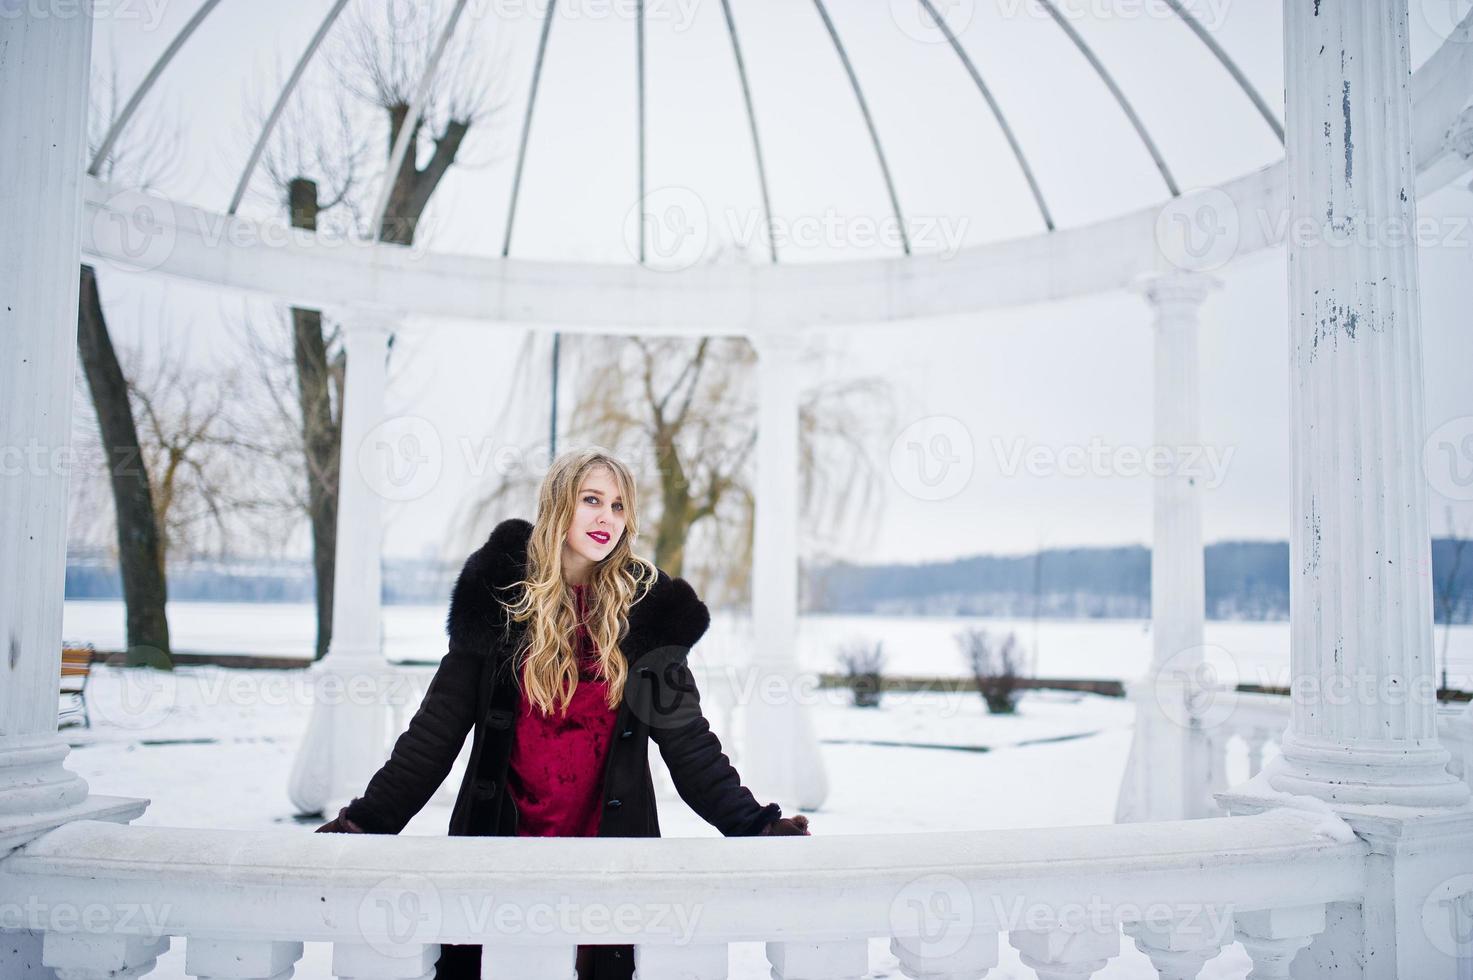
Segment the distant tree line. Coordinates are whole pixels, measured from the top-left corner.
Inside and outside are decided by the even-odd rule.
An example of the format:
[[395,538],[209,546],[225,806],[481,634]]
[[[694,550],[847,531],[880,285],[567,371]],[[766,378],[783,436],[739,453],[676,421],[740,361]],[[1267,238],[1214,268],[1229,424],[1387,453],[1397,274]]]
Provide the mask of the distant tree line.
[[[1142,546],[1053,549],[1017,556],[979,556],[939,562],[875,565],[839,563],[808,569],[805,579],[805,610],[825,612],[1071,618],[1145,618],[1150,616],[1150,550]],[[1287,620],[1289,611],[1289,544],[1282,542],[1221,542],[1205,547],[1206,616],[1213,619]],[[1432,543],[1436,622],[1473,622],[1473,557],[1459,562],[1460,539],[1437,538]]]
[[[169,595],[171,601],[314,603],[317,591],[312,559],[213,559],[177,560],[170,566]],[[384,561],[382,595],[386,604],[438,604],[447,602],[460,562],[403,558]],[[66,571],[65,597],[71,600],[102,600],[123,598],[120,570],[110,557],[71,554]]]
[[[804,610],[814,612],[1069,618],[1148,618],[1150,614],[1150,553],[1146,547],[1052,549],[1023,556],[980,556],[943,562],[864,566],[841,563],[806,570]],[[1205,548],[1206,611],[1209,618],[1260,620],[1288,619],[1289,551],[1287,542],[1222,542]],[[310,602],[315,596],[312,564],[309,560],[211,559],[177,562],[170,570],[170,599],[191,601]],[[386,558],[383,569],[385,603],[445,603],[459,565],[455,561]],[[1435,622],[1473,622],[1473,559],[1458,561],[1456,540],[1434,539]],[[117,565],[106,556],[72,553],[66,572],[67,599],[114,599],[123,596]]]

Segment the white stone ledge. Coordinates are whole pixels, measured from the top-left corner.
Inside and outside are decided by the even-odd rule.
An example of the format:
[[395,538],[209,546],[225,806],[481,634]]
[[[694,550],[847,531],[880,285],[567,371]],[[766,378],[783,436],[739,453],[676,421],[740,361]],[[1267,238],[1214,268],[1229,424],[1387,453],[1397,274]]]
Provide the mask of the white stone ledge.
[[[54,830],[0,862],[0,894],[51,906],[148,904],[155,915],[137,917],[119,932],[142,933],[158,922],[165,934],[222,938],[361,941],[376,900],[411,897],[415,908],[431,913],[419,941],[551,944],[571,942],[710,943],[801,938],[816,941],[892,935],[898,905],[916,889],[950,891],[969,906],[971,920],[981,930],[1019,928],[1008,914],[1027,913],[1033,926],[1070,906],[1094,903],[1112,915],[1150,907],[1231,912],[1356,899],[1364,893],[1366,844],[1336,842],[1315,833],[1322,816],[1278,808],[1253,816],[1090,827],[894,835],[648,840],[462,838],[339,835],[136,827],[82,821]],[[487,922],[488,899],[496,905],[641,909],[617,937],[576,928],[506,934]]]

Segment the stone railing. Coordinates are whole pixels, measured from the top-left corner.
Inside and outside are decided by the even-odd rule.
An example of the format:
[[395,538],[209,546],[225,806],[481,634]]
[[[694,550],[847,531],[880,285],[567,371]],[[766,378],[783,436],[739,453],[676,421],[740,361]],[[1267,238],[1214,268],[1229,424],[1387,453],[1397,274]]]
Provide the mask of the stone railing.
[[340,978],[430,978],[442,943],[483,944],[483,977],[572,980],[576,944],[633,944],[639,977],[714,980],[728,976],[728,943],[762,941],[774,980],[864,977],[873,939],[884,939],[909,977],[978,977],[997,964],[1004,939],[1040,977],[1090,977],[1131,939],[1163,977],[1191,977],[1225,945],[1241,940],[1260,977],[1285,977],[1289,959],[1325,927],[1325,903],[1361,900],[1366,886],[1368,846],[1324,813],[1278,808],[1252,815],[1152,824],[876,836],[638,840],[405,837],[154,828],[82,820],[50,831],[0,860],[0,924],[10,941],[65,980],[144,977],[173,941],[183,941],[185,974],[215,980],[289,980],[307,942],[332,943],[331,974]]
[[[1207,733],[1212,772],[1211,792],[1221,792],[1230,785],[1258,775],[1268,757],[1275,752],[1290,721],[1291,705],[1288,695],[1235,691],[1227,693],[1219,692],[1208,717],[1214,720]],[[1453,702],[1439,704],[1437,716],[1438,739],[1451,755],[1449,770],[1473,785],[1473,707],[1466,703]],[[1220,813],[1222,809],[1214,804],[1210,812]]]

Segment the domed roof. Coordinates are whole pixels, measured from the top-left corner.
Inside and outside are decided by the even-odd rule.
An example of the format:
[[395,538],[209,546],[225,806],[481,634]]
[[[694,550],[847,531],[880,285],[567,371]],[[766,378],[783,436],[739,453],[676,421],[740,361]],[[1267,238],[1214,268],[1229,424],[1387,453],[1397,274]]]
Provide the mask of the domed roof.
[[[706,4],[689,0],[442,0],[437,4],[351,0],[202,0],[98,17],[99,104],[120,104],[149,84],[124,132],[161,119],[180,130],[177,155],[153,189],[205,209],[281,219],[283,200],[268,171],[272,157],[311,160],[302,143],[361,143],[355,202],[359,227],[372,227],[389,153],[387,113],[373,105],[362,53],[370,46],[412,92],[444,39],[417,152],[423,166],[452,108],[473,105],[476,117],[428,211],[423,234],[434,250],[483,256],[687,266],[702,261],[794,262],[936,253],[1090,224],[1254,171],[1283,158],[1281,28],[1277,4],[1017,0],[723,0]],[[259,164],[248,162],[281,93],[288,92]],[[1413,13],[1413,36],[1430,52],[1439,28]],[[339,139],[332,124],[340,102],[347,121]]]

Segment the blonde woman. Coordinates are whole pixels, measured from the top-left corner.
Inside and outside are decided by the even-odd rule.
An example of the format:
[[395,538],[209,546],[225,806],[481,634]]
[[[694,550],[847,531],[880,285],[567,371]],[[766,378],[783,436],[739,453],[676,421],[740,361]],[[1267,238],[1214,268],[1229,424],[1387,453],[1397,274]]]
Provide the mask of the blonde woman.
[[[672,577],[632,550],[638,531],[636,484],[628,467],[613,455],[595,448],[561,454],[540,485],[536,524],[515,518],[502,521],[466,562],[453,589],[447,621],[448,649],[419,709],[362,796],[355,799],[318,832],[399,833],[445,779],[469,732],[474,731],[471,754],[450,821],[450,835],[649,837],[660,836],[646,740],[654,739],[680,796],[696,813],[727,836],[809,834],[806,816],[782,817],[778,804],[761,805],[741,781],[703,715],[685,656],[710,626],[709,612],[685,580]],[[629,980],[633,973],[632,945],[578,946],[576,965],[578,980]],[[479,980],[481,946],[446,944],[437,965],[436,980]]]

